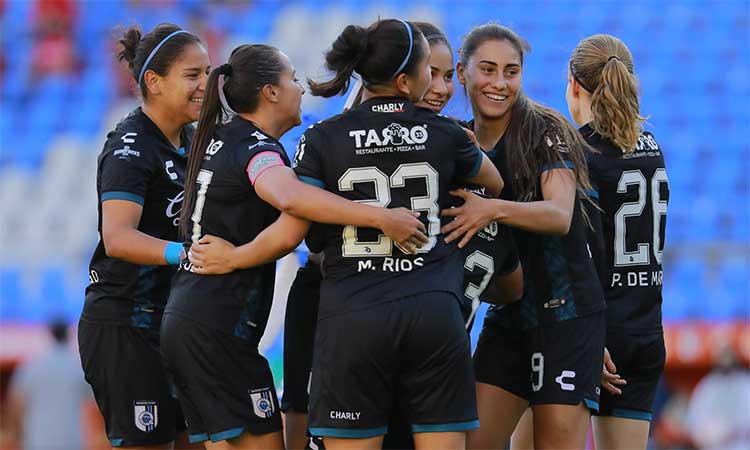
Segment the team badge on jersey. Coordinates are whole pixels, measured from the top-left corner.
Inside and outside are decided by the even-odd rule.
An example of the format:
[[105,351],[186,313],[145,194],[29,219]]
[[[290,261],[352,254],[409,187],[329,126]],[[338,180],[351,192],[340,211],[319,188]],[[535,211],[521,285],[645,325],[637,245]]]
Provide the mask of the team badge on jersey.
[[158,406],[156,401],[136,401],[134,404],[134,418],[136,427],[143,432],[151,432],[158,426]]
[[253,410],[256,416],[260,418],[268,418],[272,417],[275,411],[275,408],[272,396],[274,395],[270,388],[261,388],[263,389],[249,390],[249,394],[253,405]]

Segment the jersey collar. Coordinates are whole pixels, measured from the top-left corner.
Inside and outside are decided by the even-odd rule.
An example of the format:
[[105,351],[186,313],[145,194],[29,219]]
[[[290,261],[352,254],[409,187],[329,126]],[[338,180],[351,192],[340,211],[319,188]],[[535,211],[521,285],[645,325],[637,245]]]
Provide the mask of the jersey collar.
[[141,107],[137,107],[136,112],[142,119],[146,126],[151,128],[151,130],[158,139],[175,153],[182,157],[186,157],[189,149],[184,145],[190,142],[187,129],[192,125],[183,126],[180,132],[180,148],[175,148],[169,140],[163,133],[159,127],[143,112]]

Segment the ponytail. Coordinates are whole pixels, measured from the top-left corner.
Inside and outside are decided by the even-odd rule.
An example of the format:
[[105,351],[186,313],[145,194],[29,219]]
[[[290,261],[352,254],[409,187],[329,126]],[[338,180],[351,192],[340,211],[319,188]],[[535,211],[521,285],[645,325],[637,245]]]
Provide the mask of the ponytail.
[[426,58],[426,48],[419,44],[424,35],[417,27],[408,22],[395,19],[385,19],[377,21],[366,28],[353,25],[347,26],[337,38],[325,56],[325,66],[334,76],[328,81],[318,82],[308,79],[310,90],[313,96],[331,97],[335,95],[342,95],[348,90],[351,77],[354,72],[358,73],[366,87],[385,83],[395,78],[402,73],[414,76],[419,62]]
[[587,38],[580,42],[574,51],[570,61],[571,74],[585,90],[591,93],[592,128],[603,137],[609,140],[627,154],[633,152],[640,136],[643,123],[646,119],[640,115],[637,80],[634,74],[632,56],[630,52],[623,42],[611,35],[599,34]]
[[312,95],[326,97],[326,98],[345,93],[348,89],[351,77],[357,66],[364,56],[367,49],[368,32],[365,28],[353,25],[348,25],[333,43],[331,50],[326,53],[325,57],[327,70],[333,72],[334,76],[331,80],[318,83],[312,80],[308,80]]
[[186,239],[190,239],[189,230],[197,193],[196,181],[207,148],[213,136],[217,126],[222,120],[225,112],[219,96],[219,76],[224,74],[226,64],[212,70],[207,81],[200,116],[195,134],[188,155],[187,170],[184,189],[183,205],[180,218],[180,234]]

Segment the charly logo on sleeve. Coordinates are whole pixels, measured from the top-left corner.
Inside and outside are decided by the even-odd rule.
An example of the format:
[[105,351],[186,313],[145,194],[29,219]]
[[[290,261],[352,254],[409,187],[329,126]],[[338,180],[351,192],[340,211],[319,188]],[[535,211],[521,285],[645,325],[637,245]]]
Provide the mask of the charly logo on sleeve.
[[380,131],[372,129],[364,130],[350,130],[349,137],[354,138],[357,155],[377,153],[402,152],[425,150],[427,146],[423,145],[428,139],[427,125],[419,125],[407,127],[395,122],[389,125]]
[[128,144],[132,144],[136,142],[134,138],[138,134],[133,132],[129,132],[122,135],[121,139],[125,145],[120,149],[114,150],[113,155],[119,159],[125,160],[129,160],[131,156],[136,157],[140,157],[140,152],[132,149]]
[[158,404],[154,401],[134,401],[134,419],[136,427],[143,432],[151,432],[158,426]]
[[253,406],[253,411],[256,416],[260,418],[268,418],[272,417],[275,411],[275,407],[273,399],[273,391],[269,388],[260,388],[262,389],[248,390]]

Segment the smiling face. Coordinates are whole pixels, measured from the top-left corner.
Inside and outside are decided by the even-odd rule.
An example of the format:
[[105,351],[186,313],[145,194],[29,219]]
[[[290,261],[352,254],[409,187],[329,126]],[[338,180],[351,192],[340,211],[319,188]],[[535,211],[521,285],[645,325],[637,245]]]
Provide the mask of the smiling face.
[[194,43],[185,46],[180,55],[170,66],[165,76],[159,76],[154,73],[157,77],[154,95],[149,95],[146,100],[157,102],[159,106],[169,112],[171,117],[178,118],[184,125],[199,119],[207,78],[211,68],[206,49],[201,44]]
[[477,47],[464,68],[460,62],[457,67],[459,80],[465,87],[475,115],[482,115],[485,119],[494,120],[509,117],[511,109],[518,97],[522,86],[522,64],[521,55],[511,43],[505,40],[488,40]]
[[453,57],[449,48],[442,42],[437,42],[431,45],[430,44],[431,54],[429,62],[432,78],[428,88],[422,100],[417,105],[434,111],[440,113],[454,93],[454,84],[453,77],[454,73],[453,62]]

